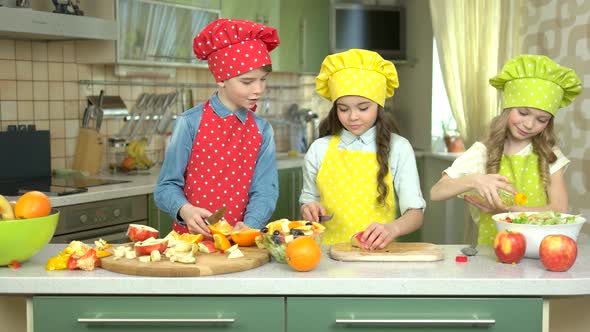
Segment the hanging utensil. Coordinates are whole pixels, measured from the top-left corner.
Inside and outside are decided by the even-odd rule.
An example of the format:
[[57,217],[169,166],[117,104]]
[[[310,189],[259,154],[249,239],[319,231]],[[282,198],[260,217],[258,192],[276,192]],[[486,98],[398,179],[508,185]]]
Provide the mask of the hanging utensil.
[[95,109],[96,116],[96,120],[95,127],[98,132],[100,132],[103,116],[103,111],[102,107],[104,96],[104,90],[101,89],[99,95],[98,104]]

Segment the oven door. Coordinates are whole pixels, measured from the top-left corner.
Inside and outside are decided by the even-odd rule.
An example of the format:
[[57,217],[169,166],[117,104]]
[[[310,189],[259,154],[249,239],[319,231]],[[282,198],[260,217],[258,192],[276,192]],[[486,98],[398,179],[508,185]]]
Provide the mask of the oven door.
[[[51,243],[69,243],[75,240],[91,244],[95,241],[101,238],[109,243],[114,244],[128,243],[130,241],[127,235],[128,224],[119,224],[121,225],[110,226],[101,228],[54,236],[51,241]],[[133,222],[137,224],[147,225],[147,220]]]

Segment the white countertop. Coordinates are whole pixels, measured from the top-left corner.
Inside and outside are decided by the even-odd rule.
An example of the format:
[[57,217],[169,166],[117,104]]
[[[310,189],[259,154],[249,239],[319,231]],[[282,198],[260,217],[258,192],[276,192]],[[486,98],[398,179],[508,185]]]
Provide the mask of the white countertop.
[[[103,174],[92,177],[117,180],[131,181],[126,183],[89,187],[87,192],[79,194],[75,194],[55,197],[50,197],[51,202],[53,207],[65,206],[118,198],[132,196],[149,194],[153,193],[154,188],[159,174],[159,168],[153,168],[149,173],[127,174],[123,173],[117,174]],[[303,156],[299,157],[283,157],[278,160],[278,169],[285,169],[299,167],[303,166]]]
[[51,244],[17,270],[0,266],[0,294],[26,295],[35,294],[164,295],[178,294],[187,295],[268,295],[359,296],[535,296],[541,297],[590,295],[590,244],[579,244],[579,257],[570,271],[558,273],[545,270],[539,260],[525,258],[516,265],[497,263],[491,247],[482,247],[478,255],[470,258],[467,263],[455,263],[455,257],[463,245],[444,245],[445,260],[437,262],[341,262],[330,259],[325,253],[318,267],[310,272],[295,272],[288,265],[272,262],[255,269],[237,273],[213,276],[189,278],[166,278],[125,275],[107,271],[100,268],[90,272],[82,271],[45,271],[44,267],[48,258],[57,254],[65,245]]

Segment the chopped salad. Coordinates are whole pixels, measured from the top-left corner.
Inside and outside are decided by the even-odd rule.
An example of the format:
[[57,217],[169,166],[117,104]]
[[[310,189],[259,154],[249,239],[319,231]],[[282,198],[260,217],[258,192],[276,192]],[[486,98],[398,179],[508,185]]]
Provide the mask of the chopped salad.
[[525,213],[521,213],[514,215],[506,215],[506,217],[498,219],[505,222],[519,224],[546,225],[572,224],[576,222],[577,216],[575,215],[569,215],[565,216],[558,212],[550,211],[545,212],[541,212],[533,214],[526,215]]

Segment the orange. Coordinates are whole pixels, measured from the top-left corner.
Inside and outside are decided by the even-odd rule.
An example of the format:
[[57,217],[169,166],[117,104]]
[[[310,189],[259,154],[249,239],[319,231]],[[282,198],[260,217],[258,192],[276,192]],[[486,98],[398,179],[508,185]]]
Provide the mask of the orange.
[[30,191],[21,196],[17,201],[14,208],[15,216],[18,219],[25,219],[43,217],[49,215],[51,211],[51,204],[48,196],[41,192],[37,191]]
[[224,236],[228,236],[230,235],[233,228],[225,219],[222,219],[216,223],[212,225],[209,225],[209,228],[212,234],[219,234]]
[[238,244],[239,246],[246,247],[255,245],[255,241],[257,236],[260,235],[260,231],[258,229],[246,228],[248,229],[244,229],[234,232],[231,233],[231,239],[232,239],[234,243]]
[[515,195],[515,202],[519,205],[523,205],[527,203],[528,199],[526,195],[524,193],[520,192]]
[[304,272],[313,270],[319,263],[321,258],[321,249],[315,240],[309,236],[301,236],[288,243],[286,249],[285,254],[287,263],[295,270]]
[[232,246],[226,236],[219,234],[213,234],[214,244],[215,248],[219,250],[226,250]]
[[288,224],[288,228],[291,229],[306,225],[305,224],[305,222],[299,221],[290,221]]
[[196,244],[197,243],[202,241],[204,237],[203,236],[202,234],[194,234],[188,233],[184,233],[180,235],[179,235],[177,239],[178,240],[188,243]]

